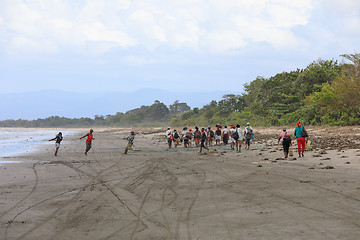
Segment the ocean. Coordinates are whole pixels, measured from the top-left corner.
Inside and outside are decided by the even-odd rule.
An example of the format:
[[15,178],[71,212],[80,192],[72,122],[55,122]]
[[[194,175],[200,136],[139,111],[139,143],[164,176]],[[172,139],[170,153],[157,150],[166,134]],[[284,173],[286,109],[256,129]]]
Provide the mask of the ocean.
[[[34,151],[36,145],[49,144],[55,145],[55,141],[47,141],[53,138],[58,134],[59,130],[45,129],[31,129],[15,128],[17,129],[9,128],[0,128],[0,157],[5,157],[17,155],[29,152]],[[62,131],[64,139],[66,136],[73,135],[76,131]],[[0,161],[0,163],[5,163],[5,161]]]

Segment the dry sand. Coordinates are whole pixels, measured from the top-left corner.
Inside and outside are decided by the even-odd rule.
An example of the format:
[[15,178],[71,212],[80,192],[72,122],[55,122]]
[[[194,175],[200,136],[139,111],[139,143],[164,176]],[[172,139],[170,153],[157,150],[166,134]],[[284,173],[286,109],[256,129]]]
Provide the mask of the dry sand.
[[96,138],[88,156],[84,155],[85,142],[78,139],[85,131],[62,142],[58,158],[53,156],[53,146],[42,146],[39,151],[1,160],[18,161],[22,163],[4,164],[0,167],[0,239],[10,240],[17,239],[179,239],[247,239],[307,239],[346,239],[357,240],[360,235],[360,127],[330,128],[308,127],[315,150],[305,152],[305,157],[283,160],[281,145],[277,145],[277,137],[282,128],[255,128],[255,140],[250,150],[243,150],[240,154],[229,150],[230,146],[212,147],[209,153],[200,156],[197,148],[186,149],[182,147],[168,150],[163,132],[155,133],[150,129],[139,130],[135,140],[135,151],[130,151],[128,155],[122,155],[126,142],[123,138],[129,132],[119,129],[95,129]]

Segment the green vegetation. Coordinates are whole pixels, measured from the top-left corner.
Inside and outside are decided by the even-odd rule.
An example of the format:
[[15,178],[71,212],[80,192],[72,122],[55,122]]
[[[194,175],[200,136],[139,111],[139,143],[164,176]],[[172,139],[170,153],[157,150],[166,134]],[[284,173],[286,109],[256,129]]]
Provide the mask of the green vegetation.
[[356,125],[360,124],[360,54],[341,55],[351,62],[339,64],[336,60],[319,60],[312,63],[304,69],[288,72],[279,73],[272,77],[268,78],[259,77],[248,84],[244,85],[245,92],[241,95],[225,95],[222,100],[218,102],[214,101],[200,109],[194,109],[185,113],[181,117],[174,118],[170,121],[174,125],[184,126],[191,125],[214,125],[217,123],[228,124],[239,124],[243,125],[250,121],[252,125],[271,126],[286,125],[293,124],[298,121],[313,125]]
[[98,116],[93,119],[87,118],[73,119],[62,117],[53,117],[28,121],[23,119],[0,121],[0,127],[61,127],[107,126],[162,126],[170,124],[172,126],[189,126],[198,125],[202,126],[213,125],[217,123],[226,124],[244,124],[249,121],[253,125],[267,126],[272,125],[284,125],[293,124],[297,121],[301,121],[308,125],[360,125],[360,53],[340,55],[348,62],[340,63],[333,60],[316,60],[304,69],[288,72],[279,73],[269,78],[259,77],[244,86],[244,93],[240,95],[227,94],[219,102],[213,101],[201,108],[195,108],[191,110],[187,104],[176,101],[168,107],[164,104],[156,100],[151,106],[142,106],[124,113],[118,113],[114,115]]
[[172,117],[174,117],[191,108],[185,103],[179,103],[178,100],[171,104],[169,108],[163,103],[157,100],[152,105],[148,106],[142,106],[124,113],[119,112],[114,115],[106,115],[108,116],[96,115],[94,119],[88,118],[74,118],[76,119],[54,116],[45,119],[29,120],[25,120],[21,119],[17,120],[10,120],[0,121],[0,127],[72,127],[104,126],[116,126],[120,127],[139,126],[163,126],[168,124]]

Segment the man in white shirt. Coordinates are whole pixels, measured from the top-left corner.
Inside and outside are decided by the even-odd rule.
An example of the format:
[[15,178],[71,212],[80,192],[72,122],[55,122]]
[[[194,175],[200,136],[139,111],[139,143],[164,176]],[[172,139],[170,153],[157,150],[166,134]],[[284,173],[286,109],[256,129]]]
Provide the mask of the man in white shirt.
[[241,152],[242,143],[244,138],[244,131],[241,129],[239,124],[237,125],[236,126],[236,130],[238,134],[238,139],[236,141],[236,150],[239,152]]
[[173,136],[172,138],[172,133],[170,129],[170,128],[169,126],[167,132],[166,130],[166,135],[169,148],[170,149],[172,144]]

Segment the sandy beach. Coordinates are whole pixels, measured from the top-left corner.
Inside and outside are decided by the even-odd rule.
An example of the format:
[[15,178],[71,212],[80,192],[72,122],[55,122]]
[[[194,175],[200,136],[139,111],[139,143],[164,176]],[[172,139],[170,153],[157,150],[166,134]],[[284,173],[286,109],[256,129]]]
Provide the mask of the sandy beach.
[[185,239],[189,240],[252,239],[287,240],[291,239],[322,240],[334,239],[355,240],[360,237],[360,126],[350,127],[308,127],[313,150],[305,152],[305,157],[297,158],[296,150],[297,145],[293,140],[294,157],[283,159],[282,145],[276,143],[282,127],[254,128],[255,138],[250,150],[243,150],[240,154],[230,150],[230,145],[212,147],[202,155],[198,153],[199,149],[194,147],[186,149],[182,146],[168,150],[164,132],[157,129],[136,129],[135,148],[126,155],[122,154],[127,143],[124,139],[131,129],[95,129],[95,140],[88,156],[84,156],[85,140],[78,139],[89,130],[83,130],[71,137],[64,139],[57,157],[53,157],[54,145],[39,146],[38,151],[0,159],[4,161],[21,161],[17,163],[2,164],[0,168],[0,239],[8,240],[23,239],[85,239]]

